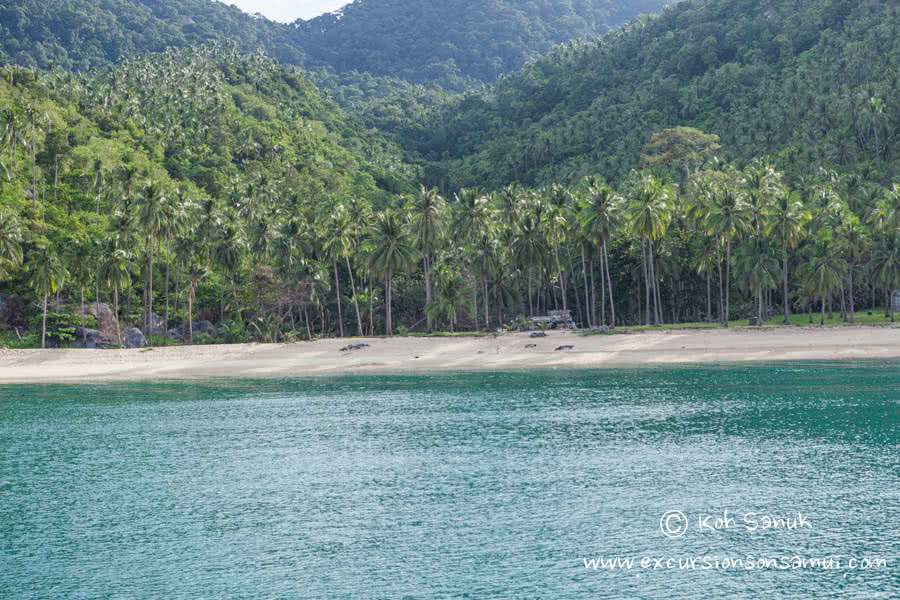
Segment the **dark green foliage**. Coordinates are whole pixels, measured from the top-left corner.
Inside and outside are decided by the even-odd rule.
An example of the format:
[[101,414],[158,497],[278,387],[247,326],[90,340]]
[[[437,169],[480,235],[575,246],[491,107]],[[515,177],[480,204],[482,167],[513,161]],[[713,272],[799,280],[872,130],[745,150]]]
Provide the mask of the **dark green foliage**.
[[896,144],[900,130],[900,106],[895,100],[900,89],[900,6],[887,0],[767,1],[706,0],[680,3],[657,18],[644,19],[596,41],[567,43],[520,71],[504,77],[494,86],[465,93],[435,109],[421,127],[434,133],[427,140],[412,134],[403,142],[431,161],[426,182],[451,190],[466,185],[498,186],[513,181],[532,183],[575,180],[583,174],[598,172],[615,180],[639,164],[641,151],[653,133],[684,124],[721,136],[721,156],[743,163],[755,156],[772,155],[793,179],[822,167],[856,170],[885,184],[894,172],[898,156]]
[[223,3],[206,0],[108,0],[91,2],[67,0],[20,0],[15,2],[3,0],[0,7],[0,58],[23,66],[43,68],[55,66],[67,69],[87,69],[107,64],[138,53],[163,51],[168,47],[182,47],[212,40],[233,39],[241,49],[252,52],[261,47],[271,56],[287,63],[301,64],[304,53],[290,40],[292,32],[289,27],[251,16]]
[[199,44],[213,40],[233,40],[242,51],[264,50],[267,55],[285,63],[339,72],[356,71],[398,77],[415,82],[436,82],[453,89],[464,89],[518,68],[556,43],[608,31],[641,13],[659,10],[668,0],[491,0],[486,2],[401,0],[356,1],[343,9],[341,15],[329,14],[288,25],[246,14],[223,3],[206,0],[98,0],[75,2],[71,0],[0,1],[0,61],[41,68],[89,69],[141,53]]
[[[81,326],[84,321],[86,328],[90,329],[96,327],[96,319],[92,315],[86,314],[83,321],[81,312],[47,312],[47,343],[51,346],[60,346],[75,341],[76,328]],[[31,317],[29,325],[32,330],[36,330],[40,333],[42,322],[42,313]]]
[[427,1],[417,0],[359,0],[348,5],[336,14],[327,14],[305,22],[297,21],[297,39],[307,54],[307,67],[328,67],[338,72],[363,71],[382,76],[393,76],[412,82],[437,82],[448,89],[465,89],[480,81],[492,81],[501,75],[519,68],[554,45],[571,39],[601,34],[627,22],[639,14],[658,11],[668,0],[487,0],[475,2],[464,0]]

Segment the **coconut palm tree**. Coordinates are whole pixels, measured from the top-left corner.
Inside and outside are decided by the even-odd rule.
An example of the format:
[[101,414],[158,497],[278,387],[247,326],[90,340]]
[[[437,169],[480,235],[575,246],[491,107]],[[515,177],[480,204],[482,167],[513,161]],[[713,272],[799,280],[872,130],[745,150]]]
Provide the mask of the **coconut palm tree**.
[[24,235],[25,231],[17,217],[12,213],[4,211],[0,211],[0,279],[5,279],[9,277],[11,271],[22,264],[23,258],[22,244],[24,240]]
[[601,304],[605,311],[605,292],[603,289],[604,279],[607,283],[610,299],[610,327],[615,328],[615,307],[612,284],[609,272],[607,245],[609,240],[621,226],[622,214],[624,199],[610,187],[604,184],[595,176],[585,177],[586,196],[579,204],[579,221],[586,232],[596,243],[600,251],[601,269]]
[[751,218],[746,204],[740,192],[733,183],[733,178],[729,178],[709,187],[713,192],[708,199],[709,203],[705,207],[705,226],[712,235],[724,241],[725,249],[725,294],[723,326],[728,327],[730,315],[730,274],[732,241],[752,229]]
[[454,332],[459,313],[468,314],[470,302],[463,279],[448,269],[442,269],[438,276],[437,299],[425,307],[433,320],[446,319],[450,333]]
[[651,320],[650,308],[651,304],[650,297],[653,293],[653,323],[658,326],[661,320],[656,291],[656,277],[653,258],[653,242],[663,236],[671,219],[673,195],[672,189],[652,175],[644,175],[632,183],[630,191],[630,202],[628,206],[631,230],[637,238],[641,240],[642,258],[644,264],[646,311],[645,323],[649,325]]
[[392,287],[393,277],[397,272],[409,269],[417,259],[417,252],[410,242],[408,228],[397,213],[390,209],[377,214],[369,243],[368,267],[373,274],[384,278],[385,286],[385,293],[386,335],[392,335]]
[[110,240],[104,253],[99,275],[101,279],[105,283],[107,288],[112,290],[114,294],[114,307],[116,322],[116,331],[117,343],[121,343],[120,319],[119,310],[119,293],[129,287],[131,283],[131,254],[120,246],[119,238],[115,237]]
[[[226,277],[231,281],[232,290],[237,301],[234,275],[240,265],[245,248],[242,226],[239,220],[232,218],[226,220],[214,248],[213,257],[215,264],[223,269],[223,276],[220,285],[220,323],[224,318],[224,292]],[[235,306],[235,310],[239,310],[239,306]]]
[[167,201],[162,188],[158,183],[150,182],[143,188],[138,220],[139,224],[145,234],[146,270],[146,277],[147,287],[145,295],[144,314],[144,323],[148,333],[148,345],[153,346],[153,262],[155,251],[154,244],[163,230],[166,218],[166,205]]
[[889,292],[888,301],[890,312],[890,321],[894,322],[895,315],[893,297],[893,293],[900,284],[900,232],[893,230],[885,235],[879,244],[877,244],[871,260],[870,267],[873,279],[882,285]]
[[[798,270],[798,274],[801,278],[804,286],[809,288],[815,295],[821,299],[821,317],[820,324],[824,326],[826,300],[831,294],[833,290],[841,286],[847,266],[845,261],[841,257],[830,231],[824,230],[818,234],[815,242],[809,249],[807,258]],[[896,264],[897,269],[896,273],[900,273],[900,259]]]
[[[446,203],[435,188],[427,189],[421,184],[419,193],[410,201],[406,204],[405,209],[410,215],[413,233],[415,234],[417,243],[423,250],[424,275],[426,298],[426,308],[432,299],[431,279],[432,255],[436,240],[444,233],[446,218]],[[426,311],[427,331],[432,332],[432,320]]]
[[41,349],[46,348],[46,327],[48,300],[49,295],[57,292],[58,287],[68,274],[59,258],[49,245],[40,244],[29,254],[29,267],[30,275],[29,284],[36,295],[42,299],[42,307],[43,313],[42,326]]
[[[337,263],[337,257],[343,258],[348,272],[351,285],[351,289],[357,321],[357,335],[364,336],[362,321],[352,268],[350,262],[350,257],[354,250],[354,228],[349,212],[343,204],[339,204],[332,212],[328,224],[328,236],[324,244],[325,251],[332,257],[337,289],[338,305],[340,314],[340,298],[339,277]],[[341,335],[343,337],[343,326],[341,322]]]
[[779,266],[768,240],[762,235],[754,234],[740,246],[735,256],[735,261],[738,272],[744,275],[757,304],[757,316],[759,325],[763,323],[763,291],[776,287],[776,279],[779,274]]
[[770,220],[767,233],[780,243],[782,254],[782,278],[784,305],[784,325],[790,325],[790,305],[788,291],[788,263],[789,257],[788,250],[796,247],[806,224],[812,217],[804,207],[799,194],[783,188],[777,191],[769,216]]

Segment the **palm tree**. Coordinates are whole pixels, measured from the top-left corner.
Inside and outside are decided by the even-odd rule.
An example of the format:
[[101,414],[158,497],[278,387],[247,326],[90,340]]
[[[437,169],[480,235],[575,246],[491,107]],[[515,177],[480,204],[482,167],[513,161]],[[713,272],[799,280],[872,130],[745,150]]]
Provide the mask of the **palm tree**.
[[394,274],[411,267],[417,259],[417,253],[415,249],[410,243],[407,227],[401,221],[398,215],[389,208],[377,215],[370,242],[370,253],[368,259],[368,268],[374,275],[384,277],[385,286],[386,335],[392,335],[391,289]]
[[848,264],[849,318],[850,323],[855,322],[854,292],[854,272],[861,265],[868,243],[868,236],[858,217],[851,214],[838,230],[839,244]]
[[119,304],[119,292],[128,288],[131,283],[131,254],[119,246],[119,238],[113,237],[106,249],[100,271],[100,279],[105,282],[108,289],[112,289],[114,293],[114,307],[116,322],[116,331],[117,343],[121,343]]
[[784,308],[784,325],[790,325],[790,305],[788,293],[788,250],[796,247],[805,224],[810,220],[811,216],[804,208],[800,196],[785,189],[779,189],[770,214],[771,219],[767,233],[779,241],[782,251],[782,268]]
[[[436,188],[428,189],[420,184],[420,192],[404,207],[410,214],[413,231],[416,236],[416,241],[423,249],[423,255],[426,302],[426,306],[432,302],[431,275],[432,252],[436,239],[443,234],[445,221],[446,205],[444,200],[439,194]],[[426,314],[428,332],[432,332],[432,318]]]
[[43,244],[38,246],[30,253],[29,262],[31,275],[29,284],[37,296],[42,298],[42,306],[43,310],[41,348],[46,348],[46,326],[48,299],[49,295],[57,291],[57,287],[68,274],[55,252],[47,245]]
[[[232,289],[237,301],[234,275],[240,265],[243,254],[244,246],[243,234],[240,223],[235,219],[229,219],[223,227],[213,251],[213,260],[223,271],[223,276],[220,285],[220,323],[224,318],[224,292],[226,276],[231,280]],[[235,310],[239,310],[239,306],[235,306]]]
[[468,314],[469,299],[464,282],[459,276],[445,269],[439,275],[437,300],[426,306],[426,312],[430,314],[432,319],[446,319],[451,333],[455,332],[455,325],[459,313]]
[[776,287],[776,279],[779,269],[778,262],[774,255],[767,239],[763,235],[754,234],[740,247],[736,257],[736,266],[739,272],[746,276],[757,305],[757,314],[758,322],[761,326],[763,320],[763,291]]
[[724,280],[725,286],[725,296],[723,326],[728,327],[730,312],[730,269],[732,240],[751,229],[751,219],[745,201],[733,185],[726,181],[723,185],[715,185],[711,188],[715,191],[708,200],[712,201],[705,207],[706,211],[705,220],[707,229],[711,234],[724,241],[726,251],[725,262],[726,271]]
[[[350,262],[350,255],[354,248],[354,235],[353,224],[349,213],[344,205],[340,204],[333,211],[329,222],[328,235],[324,245],[325,249],[332,257],[337,289],[338,305],[340,314],[340,293],[337,263],[337,258],[342,257],[345,261],[349,276],[357,321],[357,335],[364,335],[358,300],[352,268]],[[341,336],[343,336],[343,326],[341,321]]]
[[653,323],[658,326],[661,320],[656,291],[656,276],[653,264],[653,242],[663,236],[671,218],[673,190],[652,175],[645,175],[632,184],[629,208],[631,230],[641,240],[642,254],[644,264],[646,309],[646,324],[650,325],[650,295],[653,294]]
[[93,274],[94,254],[95,245],[90,240],[80,236],[70,248],[68,259],[70,264],[73,278],[78,281],[80,289],[83,339],[86,343],[86,316],[84,296],[85,287],[90,283]]
[[166,218],[166,199],[161,188],[158,184],[152,182],[143,187],[142,201],[139,213],[139,223],[146,237],[145,249],[147,253],[146,262],[146,274],[147,288],[145,296],[144,317],[144,323],[148,333],[148,345],[153,346],[153,273],[154,243],[163,229]]
[[610,327],[615,328],[615,307],[612,284],[609,272],[607,244],[609,240],[618,229],[621,223],[621,211],[623,200],[611,187],[601,183],[594,175],[585,179],[585,183],[587,190],[587,196],[580,204],[579,220],[589,236],[599,244],[601,267],[601,304],[605,313],[605,293],[603,289],[604,279],[608,286],[610,301]]
[[0,280],[9,277],[11,271],[22,264],[23,258],[22,244],[24,240],[24,230],[20,222],[15,215],[7,212],[0,211]]
[[894,230],[889,232],[875,248],[870,266],[873,278],[889,291],[888,300],[890,311],[890,320],[894,323],[894,310],[893,293],[900,284],[900,232]]
[[[798,273],[806,286],[821,299],[821,317],[820,324],[824,326],[826,300],[831,294],[832,290],[842,285],[843,279],[847,266],[838,252],[830,231],[825,230],[820,233],[815,242],[810,248],[806,262],[799,268]],[[900,273],[900,260],[896,264],[898,270],[895,272]]]

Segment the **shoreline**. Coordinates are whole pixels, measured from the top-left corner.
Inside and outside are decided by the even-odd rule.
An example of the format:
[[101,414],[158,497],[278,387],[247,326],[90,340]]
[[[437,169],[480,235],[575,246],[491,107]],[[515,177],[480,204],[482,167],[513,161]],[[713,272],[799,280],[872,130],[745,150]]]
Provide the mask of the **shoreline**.
[[[262,379],[363,374],[419,374],[458,371],[505,371],[533,368],[590,368],[659,365],[822,360],[853,360],[900,358],[900,325],[890,326],[737,328],[733,329],[680,329],[584,336],[568,331],[549,331],[546,338],[530,338],[528,333],[457,337],[341,338],[289,344],[249,344],[161,347],[129,350],[50,349],[46,350],[0,350],[0,384],[69,382],[96,383],[116,381],[181,380],[220,378]],[[365,348],[343,352],[339,349],[357,343],[370,344]],[[572,349],[555,350],[562,345]]]

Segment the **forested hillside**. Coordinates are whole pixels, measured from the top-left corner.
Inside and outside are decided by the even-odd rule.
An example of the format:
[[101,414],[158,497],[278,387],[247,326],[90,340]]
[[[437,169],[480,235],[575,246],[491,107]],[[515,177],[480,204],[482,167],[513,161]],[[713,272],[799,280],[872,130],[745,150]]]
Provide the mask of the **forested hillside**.
[[[326,276],[315,270],[329,266],[313,260],[311,236],[319,220],[329,217],[337,204],[348,201],[378,208],[392,202],[396,194],[412,191],[417,172],[401,162],[395,149],[372,131],[347,118],[298,73],[277,66],[263,56],[239,54],[233,46],[217,44],[131,59],[98,75],[40,72],[11,68],[0,71],[0,111],[3,135],[0,156],[0,290],[21,295],[37,304],[64,289],[70,302],[76,291],[114,306],[125,323],[147,323],[135,314],[134,289],[138,282],[145,300],[163,291],[168,323],[170,293],[183,318],[198,315],[189,306],[214,307],[216,302],[202,296],[215,293],[205,286],[215,281],[220,303],[226,284],[237,295],[236,270],[245,252],[253,251],[256,280],[241,292],[259,315],[282,286],[297,278]],[[8,298],[0,294],[0,328],[33,313],[10,316]],[[163,309],[151,301],[144,306],[161,314]]]
[[159,52],[170,46],[181,47],[213,40],[232,40],[244,51],[264,50],[267,55],[284,63],[338,72],[360,71],[418,82],[435,82],[456,89],[495,79],[499,75],[521,67],[527,60],[547,51],[555,43],[606,32],[641,13],[656,11],[670,0],[490,0],[485,2],[401,0],[356,0],[340,12],[286,25],[247,15],[224,3],[206,0],[23,0],[16,2],[4,0],[0,2],[0,61],[44,69],[54,65],[68,70],[93,68],[142,52]]
[[299,65],[303,63],[303,51],[294,43],[290,27],[245,14],[235,7],[211,0],[0,0],[0,62],[45,69],[54,66],[68,70],[83,70],[105,65],[139,53],[164,51],[167,47],[184,47],[212,40],[232,40],[244,51],[266,50],[267,55],[282,62]]
[[464,0],[427,1],[415,0],[356,0],[337,13],[295,23],[299,43],[307,55],[307,67],[329,67],[337,72],[356,71],[397,78],[416,83],[433,81],[451,89],[462,89],[476,82],[487,82],[521,67],[529,60],[550,49],[554,44],[604,33],[629,21],[639,14],[658,11],[672,0],[485,0],[477,3]]
[[654,132],[678,125],[691,125],[721,136],[721,157],[741,161],[768,154],[795,178],[826,166],[885,180],[896,170],[900,124],[900,6],[888,0],[771,1],[705,0],[679,4],[653,19],[644,19],[601,39],[565,44],[519,72],[503,77],[497,85],[465,93],[431,112],[431,118],[414,126],[392,128],[409,134],[403,143],[432,161],[427,181],[449,189],[472,185],[496,187],[509,182],[538,183],[575,180],[594,171],[616,180],[640,163],[641,149]]

